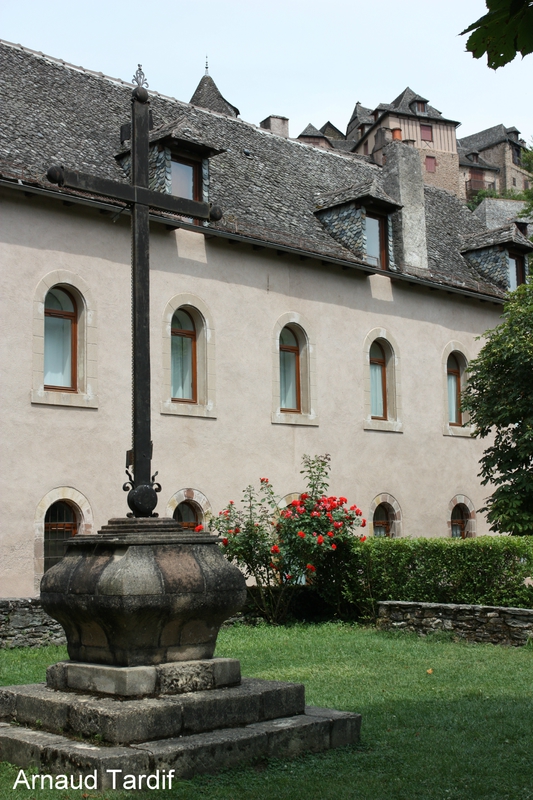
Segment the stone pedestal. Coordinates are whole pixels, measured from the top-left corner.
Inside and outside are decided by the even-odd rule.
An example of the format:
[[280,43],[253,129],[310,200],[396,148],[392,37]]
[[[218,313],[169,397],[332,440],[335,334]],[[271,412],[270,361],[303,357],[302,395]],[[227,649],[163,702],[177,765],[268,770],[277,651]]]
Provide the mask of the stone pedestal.
[[0,687],[0,758],[23,767],[34,766],[40,771],[78,776],[96,775],[97,788],[140,788],[134,782],[140,775],[190,777],[200,772],[211,772],[269,757],[290,758],[306,752],[317,752],[358,742],[361,720],[359,714],[305,707],[304,685],[252,679],[240,680],[239,662],[231,659],[214,660],[148,667],[118,668],[62,662],[48,669],[47,684]]
[[50,666],[45,684],[0,688],[0,758],[23,767],[34,766],[40,771],[76,777],[93,776],[89,788],[172,788],[171,779],[217,770],[270,757],[285,758],[358,742],[361,718],[358,714],[306,707],[303,685],[241,678],[239,661],[212,658],[220,624],[243,605],[246,593],[243,575],[225,559],[214,536],[185,532],[171,519],[121,519],[112,521],[95,536],[74,536],[64,559],[46,573],[41,584],[42,607],[65,628],[71,660]]

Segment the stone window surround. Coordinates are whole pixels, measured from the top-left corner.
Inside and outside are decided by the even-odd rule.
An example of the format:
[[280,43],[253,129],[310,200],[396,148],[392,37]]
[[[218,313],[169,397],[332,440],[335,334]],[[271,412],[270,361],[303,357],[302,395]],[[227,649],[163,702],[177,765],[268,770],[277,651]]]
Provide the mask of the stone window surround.
[[211,505],[208,499],[200,490],[191,488],[185,488],[176,492],[170,497],[165,510],[165,517],[172,518],[178,505],[183,502],[187,502],[194,506],[197,512],[200,523],[205,525],[206,516],[211,512]]
[[378,506],[382,504],[388,506],[388,510],[390,514],[390,522],[391,538],[397,538],[402,536],[402,514],[400,505],[394,496],[388,493],[381,493],[374,498],[370,505],[367,521],[368,531],[370,536],[374,535],[373,517]]
[[[363,425],[364,430],[373,430],[403,433],[401,383],[401,365],[398,346],[393,336],[385,328],[375,328],[366,335],[363,346],[364,366],[364,411],[365,417]],[[384,350],[387,362],[386,367],[387,389],[387,411],[389,418],[385,420],[371,418],[370,347],[377,340]]]
[[[215,332],[211,313],[202,299],[189,293],[175,295],[167,305],[163,316],[162,333],[163,378],[161,392],[160,414],[216,418],[216,384],[215,361]],[[178,308],[184,308],[191,316],[196,327],[197,395],[197,402],[173,402],[171,395],[171,326],[173,315]]]
[[90,535],[94,533],[94,523],[92,510],[89,501],[83,494],[73,487],[63,486],[52,489],[46,493],[37,506],[34,519],[34,589],[38,596],[40,588],[40,583],[44,573],[44,533],[46,513],[51,505],[58,501],[66,501],[74,510],[78,526],[78,535]]
[[447,536],[451,537],[452,532],[451,529],[452,527],[451,518],[453,510],[459,504],[466,506],[469,512],[469,519],[467,522],[465,532],[467,538],[472,538],[476,536],[476,516],[475,507],[471,500],[465,495],[459,494],[454,496],[448,505],[447,530]]
[[473,428],[470,424],[469,419],[467,414],[463,413],[463,426],[450,425],[448,418],[448,399],[447,376],[447,366],[448,358],[452,353],[455,354],[460,365],[461,392],[463,391],[467,382],[467,367],[470,360],[466,354],[464,345],[458,341],[452,340],[446,346],[443,351],[442,356],[443,388],[444,395],[443,406],[443,435],[448,436],[471,438]]
[[[279,317],[274,327],[272,342],[272,411],[271,420],[273,424],[280,424],[318,426],[319,422],[316,406],[317,389],[316,380],[316,340],[312,325],[300,314],[296,312],[288,312]],[[300,349],[300,370],[301,412],[281,412],[280,407],[280,353],[279,344],[281,331],[286,325],[290,328],[297,338]]]
[[[31,404],[37,404],[91,408],[98,408],[97,381],[97,320],[95,303],[90,289],[84,280],[74,273],[62,269],[48,273],[39,283],[34,294],[33,311],[33,344]],[[74,296],[78,308],[77,375],[77,391],[68,391],[44,389],[44,357],[45,299],[48,291],[55,286],[63,287]]]

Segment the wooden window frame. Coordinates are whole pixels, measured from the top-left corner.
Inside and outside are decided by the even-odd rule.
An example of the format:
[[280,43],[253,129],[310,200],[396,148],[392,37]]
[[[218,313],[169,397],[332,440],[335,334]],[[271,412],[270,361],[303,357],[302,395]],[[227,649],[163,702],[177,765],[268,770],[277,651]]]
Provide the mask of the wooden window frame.
[[[390,512],[387,508],[384,503],[380,503],[375,510],[372,518],[374,537],[376,533],[376,528],[385,528],[385,538],[392,538]],[[376,513],[380,507],[384,508],[387,518],[386,520],[378,520],[376,524],[375,517]]]
[[380,252],[378,268],[385,270],[388,268],[388,249],[387,245],[388,231],[388,217],[384,215],[366,212],[366,217],[376,220],[379,224],[379,246]]
[[[67,543],[69,539],[78,533],[79,525],[76,513],[70,504],[64,500],[57,500],[49,506],[46,512],[44,526],[44,554],[43,552],[44,564],[43,571],[45,572],[56,564],[64,555],[55,561],[55,556],[46,555],[47,544],[50,540],[50,533],[55,532],[63,532],[63,543]],[[74,518],[74,522],[47,522],[46,518],[51,509],[58,504],[62,504],[68,507],[71,511]],[[54,560],[53,564],[46,565],[50,560]],[[66,545],[63,550],[66,552]]]
[[369,361],[370,365],[374,364],[378,364],[381,368],[383,411],[383,416],[377,416],[371,415],[371,419],[376,420],[388,420],[387,391],[387,358],[383,347],[376,339],[370,346],[377,345],[383,355],[382,359],[373,358],[369,355]]
[[[450,411],[448,407],[448,425],[456,427],[462,427],[463,423],[461,405],[461,370],[460,361],[453,351],[448,355],[446,368],[447,370],[447,376],[452,375],[456,376],[456,399],[457,415],[458,421],[455,422],[449,421]],[[450,359],[452,356],[455,360],[458,367],[457,369],[451,369],[449,365]]]
[[[197,404],[198,400],[197,383],[197,334],[195,321],[189,312],[181,306],[174,313],[172,319],[177,311],[181,311],[187,314],[193,326],[194,331],[189,331],[182,329],[171,327],[171,343],[173,336],[179,336],[184,338],[188,338],[192,340],[192,398],[181,398],[171,397],[171,402],[180,403]],[[172,390],[172,374],[171,376],[171,392]],[[172,362],[171,369],[172,371]]]
[[[280,399],[280,412],[285,413],[301,413],[302,409],[301,404],[301,386],[300,363],[300,352],[301,348],[297,335],[290,325],[285,325],[280,333],[280,342],[279,346],[280,354],[280,386],[281,384],[281,352],[290,352],[296,355],[295,361],[296,394],[297,408],[287,408],[281,406],[281,396]],[[298,343],[296,346],[281,344],[281,335],[286,327],[296,339]]]
[[[188,500],[183,500],[177,505],[173,515],[173,518],[180,523],[183,528],[189,530],[194,530],[199,523],[200,516],[197,507],[193,503]],[[181,505],[185,505],[191,509],[193,513],[194,517],[194,522],[187,522],[179,521],[178,516],[178,511]]]
[[192,199],[196,201],[202,201],[202,181],[201,168],[202,166],[201,161],[186,157],[182,157],[176,153],[171,153],[171,161],[181,164],[193,167],[193,195]]
[[[433,126],[431,125],[420,123],[420,131],[421,141],[427,141],[432,142],[434,141],[433,136]],[[423,131],[429,132],[429,138],[423,135]]]
[[515,251],[509,251],[508,254],[509,259],[514,259],[516,267],[516,279],[517,287],[525,283],[525,260],[524,255]]
[[417,108],[417,112],[420,113],[427,113],[427,103],[425,102],[420,101],[416,101]]
[[[466,539],[468,533],[467,529],[470,516],[469,512],[467,508],[464,504],[459,504],[454,507],[451,516],[451,524],[452,538],[460,538],[453,536],[453,529],[454,525],[460,529],[461,533],[460,537],[462,540]],[[457,508],[461,514],[461,519],[454,519],[453,514]],[[466,514],[465,512],[463,509],[466,509]]]
[[[435,156],[427,155],[426,154],[425,161],[425,166],[426,172],[433,174],[436,173],[437,160]],[[431,169],[428,168],[428,164],[431,164],[433,168]]]
[[[50,288],[45,297],[44,309],[45,321],[45,337],[46,335],[46,317],[53,317],[71,320],[71,381],[70,386],[60,386],[44,384],[44,390],[49,391],[56,391],[74,393],[78,393],[78,305],[73,294],[61,285],[55,285]],[[74,310],[73,312],[60,311],[46,308],[46,298],[51,290],[55,289],[59,289],[67,295],[73,304]]]

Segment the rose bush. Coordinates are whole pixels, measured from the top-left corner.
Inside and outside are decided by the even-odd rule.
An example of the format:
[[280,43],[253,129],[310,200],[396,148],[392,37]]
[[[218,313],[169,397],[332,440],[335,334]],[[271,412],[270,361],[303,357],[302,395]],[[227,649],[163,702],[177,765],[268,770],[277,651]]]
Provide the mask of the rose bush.
[[243,491],[243,507],[238,509],[233,501],[215,517],[210,518],[209,529],[220,534],[226,556],[240,567],[246,577],[253,579],[257,588],[250,593],[260,613],[272,622],[279,622],[285,617],[293,594],[290,587],[313,582],[326,599],[331,600],[335,575],[339,574],[338,562],[345,545],[355,537],[365,541],[358,530],[367,524],[356,505],[347,506],[347,498],[328,495],[330,455],[311,457],[304,454],[301,474],[305,475],[306,490],[285,507],[276,495],[268,478],[260,478],[259,493],[250,485]]

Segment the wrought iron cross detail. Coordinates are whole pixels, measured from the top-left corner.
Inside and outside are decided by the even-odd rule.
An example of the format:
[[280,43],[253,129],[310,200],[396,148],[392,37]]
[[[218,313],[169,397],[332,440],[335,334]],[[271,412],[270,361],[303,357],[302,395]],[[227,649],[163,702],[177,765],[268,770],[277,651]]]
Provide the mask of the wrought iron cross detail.
[[132,93],[131,132],[131,185],[87,174],[76,172],[57,166],[51,166],[46,174],[51,183],[94,193],[127,203],[131,208],[132,274],[132,342],[133,346],[132,399],[133,434],[132,457],[127,466],[132,466],[133,474],[126,470],[130,479],[122,488],[129,490],[127,499],[131,512],[130,516],[139,517],[156,516],[157,493],[161,488],[151,473],[152,444],[151,440],[150,393],[149,236],[149,207],[199,219],[221,219],[221,210],[207,203],[190,200],[149,190],[149,97],[144,74],[140,66],[134,79],[137,84]]

